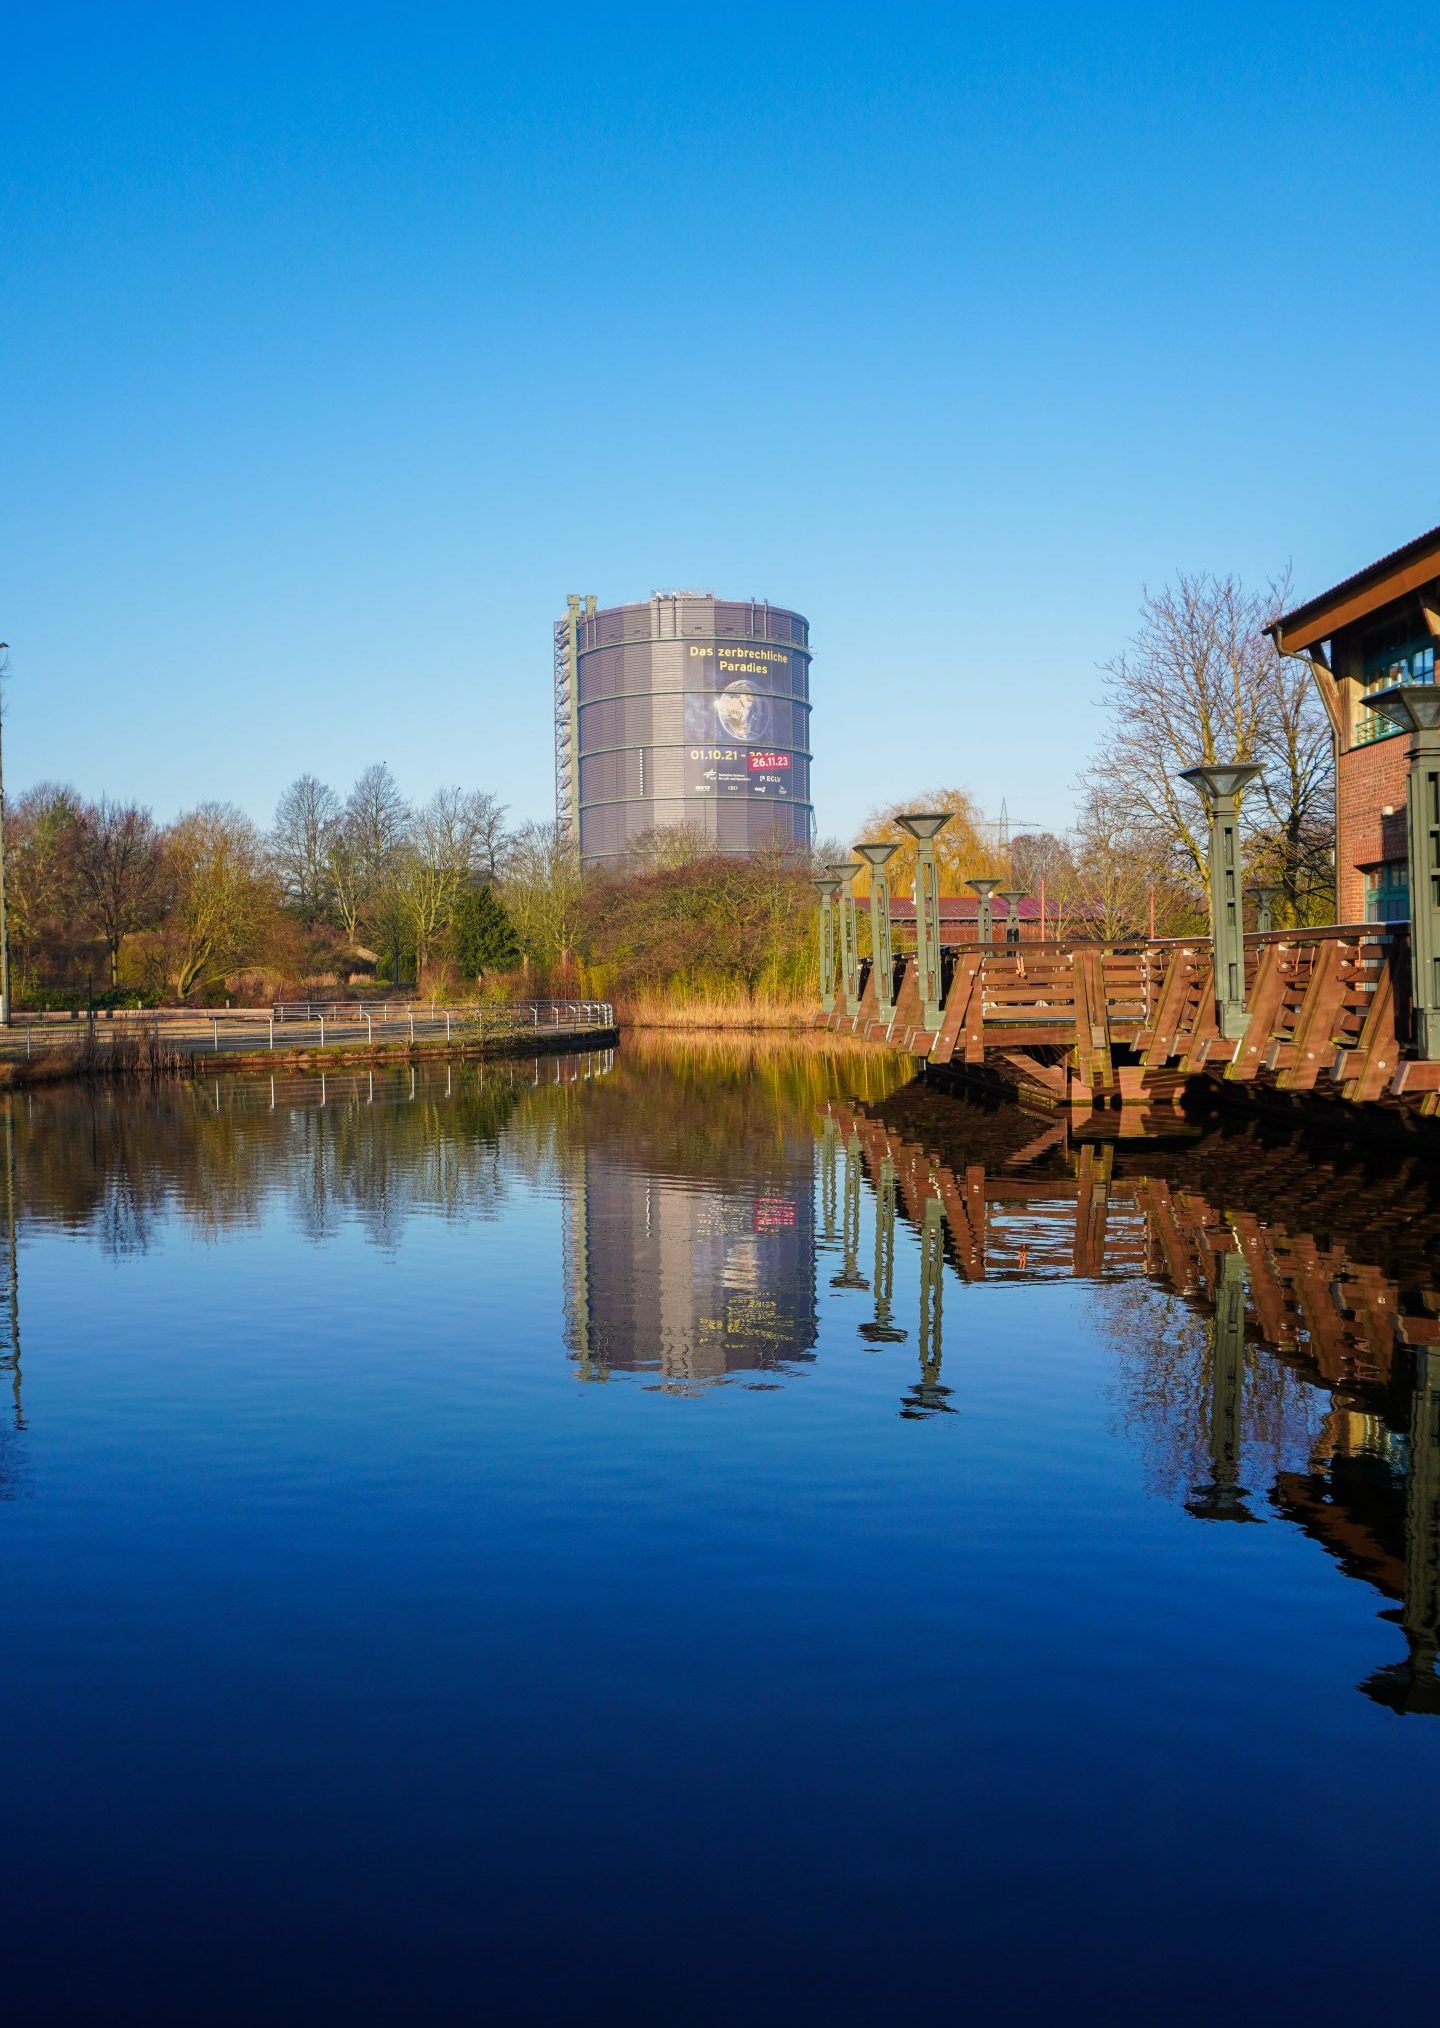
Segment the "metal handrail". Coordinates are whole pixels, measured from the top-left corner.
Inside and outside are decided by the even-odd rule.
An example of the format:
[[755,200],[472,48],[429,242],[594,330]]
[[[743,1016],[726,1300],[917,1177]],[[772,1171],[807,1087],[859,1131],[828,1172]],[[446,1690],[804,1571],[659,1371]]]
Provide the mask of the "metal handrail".
[[215,1055],[297,1048],[329,1050],[398,1042],[483,1041],[506,1037],[576,1035],[611,1031],[615,1026],[613,1003],[598,1001],[527,1000],[454,1004],[435,1002],[391,1002],[375,1005],[347,1002],[277,1003],[273,1010],[111,1010],[78,1018],[20,1016],[9,1030],[0,1030],[0,1057],[31,1057],[36,1049],[79,1048],[127,1034],[155,1035],[183,1055]]

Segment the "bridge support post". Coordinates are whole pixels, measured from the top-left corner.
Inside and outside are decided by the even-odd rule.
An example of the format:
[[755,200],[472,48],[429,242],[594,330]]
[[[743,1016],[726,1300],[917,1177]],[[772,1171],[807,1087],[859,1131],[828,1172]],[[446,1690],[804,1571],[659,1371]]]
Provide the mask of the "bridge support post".
[[829,878],[820,878],[814,883],[820,895],[819,936],[820,999],[823,1013],[828,1015],[834,1012],[836,996],[836,945],[835,934],[838,906],[839,882]]
[[979,898],[979,907],[977,917],[977,941],[983,944],[990,944],[993,939],[993,906],[991,897],[1000,885],[997,879],[973,879],[966,882]]
[[1430,684],[1396,685],[1366,698],[1367,707],[1380,712],[1411,735],[1408,753],[1407,806],[1412,983],[1413,1043],[1417,1056],[1430,1061],[1440,1060],[1440,688]]
[[1182,771],[1181,776],[1203,798],[1209,826],[1209,872],[1214,984],[1218,1032],[1222,1039],[1240,1040],[1248,1023],[1245,982],[1243,908],[1238,810],[1242,790],[1262,771],[1256,764],[1238,763],[1201,766]]
[[879,1019],[888,1026],[894,1014],[893,945],[888,879],[884,867],[899,848],[897,843],[860,843],[854,850],[869,864],[871,874],[870,897],[872,968]]
[[852,1018],[858,1013],[860,992],[856,902],[853,889],[854,876],[862,870],[860,862],[837,862],[829,865],[827,871],[837,884],[839,967],[839,981],[846,1013]]
[[917,974],[923,1026],[928,1033],[937,1033],[940,1027],[941,961],[939,898],[939,875],[934,840],[954,813],[903,813],[895,821],[916,840],[917,850],[914,893],[916,914]]

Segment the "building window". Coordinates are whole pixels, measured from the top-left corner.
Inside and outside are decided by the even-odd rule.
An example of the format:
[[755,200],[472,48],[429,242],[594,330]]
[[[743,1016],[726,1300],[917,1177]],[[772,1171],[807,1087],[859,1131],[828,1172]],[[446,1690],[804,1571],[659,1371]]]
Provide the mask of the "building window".
[[1363,698],[1395,684],[1408,683],[1433,683],[1435,676],[1435,644],[1429,637],[1391,638],[1377,641],[1367,649],[1363,663],[1362,686],[1362,706],[1357,733],[1357,743],[1365,743],[1392,735],[1398,730],[1387,717],[1363,708]]
[[1396,859],[1365,870],[1365,920],[1371,922],[1386,922],[1408,920],[1409,914],[1408,862]]

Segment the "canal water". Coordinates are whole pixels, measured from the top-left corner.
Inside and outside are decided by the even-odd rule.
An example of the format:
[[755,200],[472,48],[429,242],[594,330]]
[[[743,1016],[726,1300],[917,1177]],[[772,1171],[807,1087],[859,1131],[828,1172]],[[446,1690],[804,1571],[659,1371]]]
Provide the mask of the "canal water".
[[1416,1158],[1315,1148],[1253,1129],[1084,1139],[1044,1117],[945,1098],[868,1053],[638,1045],[616,1054],[311,1080],[183,1083],[149,1096],[61,1089],[6,1100],[0,1374],[0,1883],[9,2022],[457,2022],[874,2023],[885,2020],[1355,2021],[1432,1999],[1440,1800],[1440,1192]]

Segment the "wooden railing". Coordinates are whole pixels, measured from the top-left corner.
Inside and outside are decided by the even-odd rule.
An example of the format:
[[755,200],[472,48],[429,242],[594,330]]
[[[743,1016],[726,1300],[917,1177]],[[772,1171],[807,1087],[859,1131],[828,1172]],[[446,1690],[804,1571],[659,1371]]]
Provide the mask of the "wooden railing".
[[882,1022],[875,979],[865,967],[858,1014],[827,1016],[828,1024],[877,1039],[935,1064],[988,1065],[1070,1104],[1169,1100],[1197,1077],[1367,1104],[1405,1100],[1406,1108],[1432,1114],[1440,1103],[1440,1065],[1416,1060],[1409,1046],[1409,932],[1406,924],[1358,924],[1251,934],[1245,944],[1248,1026],[1240,1041],[1219,1035],[1210,941],[1205,937],[1113,942],[1037,940],[1028,943],[945,946],[939,1027],[925,1026],[912,953],[895,959],[894,1019]]

